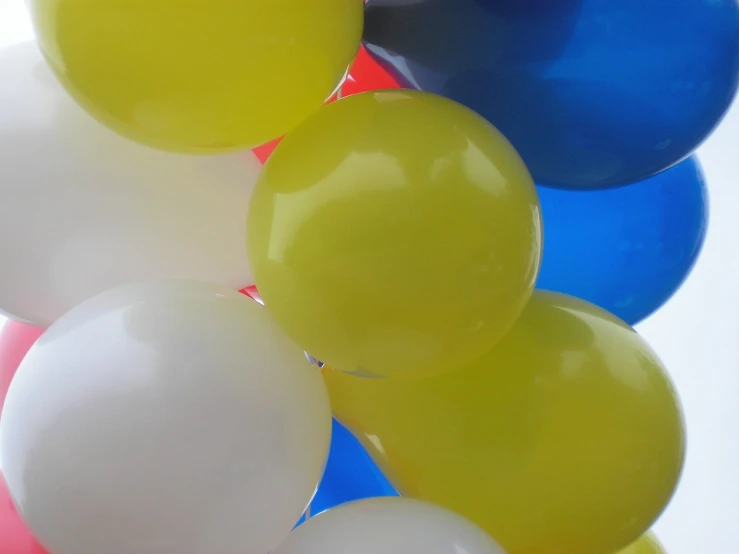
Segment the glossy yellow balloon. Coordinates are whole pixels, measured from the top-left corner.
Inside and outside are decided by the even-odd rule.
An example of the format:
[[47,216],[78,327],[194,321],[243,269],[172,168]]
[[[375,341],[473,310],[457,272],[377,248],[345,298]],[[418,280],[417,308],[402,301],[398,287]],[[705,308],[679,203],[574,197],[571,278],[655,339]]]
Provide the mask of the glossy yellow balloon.
[[656,355],[630,327],[609,313],[581,300],[558,294],[537,291],[511,331],[483,357],[451,374],[415,381],[361,378],[327,368],[324,372],[335,415],[356,434],[401,494],[441,504],[471,519],[495,538],[509,554],[612,554],[638,538],[660,514],[674,491],[683,463],[685,445],[682,415],[677,397]]
[[[286,137],[265,166],[251,199],[248,218],[248,251],[257,286],[268,308],[290,336],[314,357],[347,371],[388,376],[442,373],[483,352],[510,327],[530,296],[539,266],[541,239],[538,199],[530,175],[514,149],[502,135],[476,113],[448,99],[422,92],[395,90],[354,95],[322,108]],[[453,298],[442,300],[439,292],[454,290]]]
[[75,99],[103,123],[131,139],[160,149],[197,153],[215,153],[248,149],[284,134],[315,110],[329,97],[340,82],[359,47],[363,23],[363,0],[29,0],[39,43],[51,67]]
[[647,533],[641,537],[635,542],[623,550],[618,552],[618,554],[667,554],[663,547],[652,533]]

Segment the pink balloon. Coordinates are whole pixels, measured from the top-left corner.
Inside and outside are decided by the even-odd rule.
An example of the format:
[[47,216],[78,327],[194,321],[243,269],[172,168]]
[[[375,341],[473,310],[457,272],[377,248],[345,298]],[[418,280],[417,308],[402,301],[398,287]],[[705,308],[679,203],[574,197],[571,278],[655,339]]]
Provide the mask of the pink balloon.
[[[18,367],[29,350],[43,332],[41,328],[11,320],[6,323],[0,330],[0,411],[1,411],[12,379]],[[2,548],[4,544],[0,539],[0,553],[5,554],[15,553],[15,551],[8,552]],[[0,526],[0,536],[1,538],[4,527]],[[2,493],[7,496],[7,492]]]
[[32,535],[18,514],[10,498],[4,478],[0,472],[0,552],[3,554],[48,554],[46,550],[40,545]]

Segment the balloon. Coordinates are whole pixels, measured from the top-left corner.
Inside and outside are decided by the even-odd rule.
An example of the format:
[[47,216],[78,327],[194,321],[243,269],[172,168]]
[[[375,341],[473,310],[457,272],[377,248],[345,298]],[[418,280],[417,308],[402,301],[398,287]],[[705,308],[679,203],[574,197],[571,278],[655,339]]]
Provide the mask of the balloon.
[[342,97],[374,90],[399,88],[398,82],[383,69],[367,52],[365,48],[361,48],[359,53],[352,66],[346,79],[340,88],[340,92]]
[[103,128],[76,106],[54,79],[34,44],[29,43],[0,50],[0,80],[3,84],[0,105],[0,235],[7,238],[0,243],[0,310],[12,317],[45,327],[80,302],[98,293],[127,282],[160,278],[189,278],[214,282],[237,290],[253,282],[243,245],[246,206],[261,165],[251,153],[216,157],[195,157],[162,153],[132,143]]
[[[475,113],[442,97],[414,91],[392,90],[354,95],[326,106],[286,137],[274,153],[257,182],[247,217],[247,248],[259,293],[278,322],[305,351],[334,367],[363,374],[417,376],[443,372],[483,352],[511,326],[531,294],[539,263],[541,235],[537,195],[527,170],[507,140]],[[438,301],[438,291],[457,286],[454,302]]]
[[340,423],[334,420],[332,432],[331,447],[325,472],[316,494],[310,506],[310,514],[316,515],[338,505],[348,502],[367,498],[387,496],[398,496],[396,492],[359,443]]
[[272,554],[399,554],[415,553],[432,554],[505,554],[498,544],[478,527],[455,513],[432,504],[404,498],[379,498],[353,502],[323,513],[294,530],[289,536]]
[[330,440],[331,411],[319,371],[306,366],[303,352],[284,336],[265,309],[239,293],[220,286],[192,281],[154,281],[126,285],[103,293],[79,305],[54,323],[28,353],[12,382],[0,424],[0,456],[11,495],[30,529],[53,554],[179,554],[269,552],[289,533],[311,500],[324,468]]
[[651,533],[647,533],[641,537],[634,543],[629,546],[617,554],[666,554],[666,552],[655,536]]
[[736,1],[694,0],[416,0],[407,3],[394,0],[368,0],[364,38],[368,50],[407,86],[441,94],[464,104],[486,117],[507,137],[522,156],[537,183],[570,188],[602,187],[637,181],[664,170],[689,155],[720,121],[735,95],[739,76],[739,7]]
[[496,538],[510,554],[611,554],[638,538],[660,514],[673,493],[683,465],[685,442],[682,415],[677,396],[657,356],[628,325],[590,303],[560,294],[536,291],[520,318],[506,336],[483,356],[450,374],[418,380],[363,379],[323,367],[335,416],[359,438],[399,494],[433,502],[466,516]]
[[597,304],[633,325],[647,317],[665,303],[681,285],[694,265],[704,242],[708,216],[708,198],[703,174],[697,158],[693,157],[662,173],[632,186],[594,191],[571,191],[538,187],[545,233],[542,264],[537,283],[538,288],[558,291],[576,296]]
[[[329,102],[335,101],[339,95],[343,97],[372,90],[399,88],[398,83],[370,57],[364,48],[360,48],[359,53],[350,70],[347,77],[337,93],[329,99]],[[255,156],[264,164],[268,158],[280,142],[281,138],[254,149]]]
[[183,3],[164,0],[131,0],[120,4],[93,0],[30,0],[29,4],[41,49],[56,75],[75,99],[100,121],[129,138],[154,147],[174,151],[212,154],[251,148],[281,136],[322,105],[341,82],[360,45],[363,22],[362,0],[325,0],[307,3],[303,0],[195,1]]
[[19,516],[8,493],[5,480],[0,472],[0,546],[3,554],[47,554],[46,550],[37,542]]
[[[1,413],[12,378],[27,352],[44,331],[43,329],[10,320],[0,330],[0,413]],[[1,539],[0,544],[4,544]]]

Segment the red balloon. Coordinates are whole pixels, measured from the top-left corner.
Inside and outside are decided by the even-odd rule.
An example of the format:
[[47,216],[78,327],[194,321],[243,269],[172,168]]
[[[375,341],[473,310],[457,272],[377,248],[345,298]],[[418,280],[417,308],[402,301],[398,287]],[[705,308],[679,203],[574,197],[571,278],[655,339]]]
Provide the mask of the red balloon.
[[[357,57],[352,65],[345,81],[340,89],[340,95],[343,97],[373,90],[401,88],[397,81],[392,78],[367,52],[364,47],[361,47]],[[253,151],[260,161],[264,164],[268,158],[282,139],[282,137],[271,142],[253,149]],[[326,103],[331,103],[337,99],[338,95],[334,94]]]
[[0,553],[5,554],[48,554],[46,550],[40,545],[32,535],[18,514],[10,498],[4,477],[0,474]]
[[[0,412],[4,403],[10,383],[18,367],[28,351],[45,330],[40,328],[20,322],[9,320],[0,331]],[[0,553],[7,554],[2,548],[3,544],[0,540]]]

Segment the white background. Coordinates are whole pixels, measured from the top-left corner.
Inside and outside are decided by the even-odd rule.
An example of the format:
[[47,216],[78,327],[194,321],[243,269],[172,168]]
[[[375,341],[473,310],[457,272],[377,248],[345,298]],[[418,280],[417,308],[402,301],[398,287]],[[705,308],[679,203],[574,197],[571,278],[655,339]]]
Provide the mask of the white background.
[[[721,126],[699,151],[709,185],[711,200],[711,218],[706,244],[699,262],[686,283],[667,305],[637,328],[660,354],[674,378],[686,412],[688,436],[688,453],[685,472],[675,497],[654,529],[670,554],[739,554],[739,366],[739,103],[736,104]],[[0,0],[0,47],[33,37],[23,0]]]

